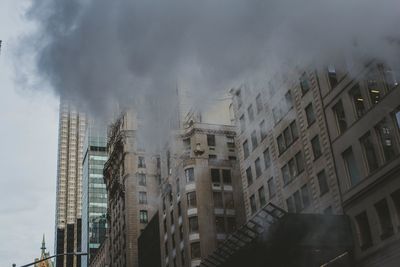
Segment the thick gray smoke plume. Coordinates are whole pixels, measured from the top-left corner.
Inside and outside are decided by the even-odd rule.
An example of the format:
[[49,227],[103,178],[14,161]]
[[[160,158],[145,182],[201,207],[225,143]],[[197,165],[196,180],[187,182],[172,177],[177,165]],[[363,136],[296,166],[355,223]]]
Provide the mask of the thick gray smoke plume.
[[148,124],[156,125],[151,132],[162,132],[167,117],[172,116],[176,101],[176,90],[182,80],[190,87],[191,93],[198,103],[217,92],[246,81],[272,75],[289,67],[300,67],[315,63],[328,64],[339,56],[350,55],[358,59],[375,58],[392,64],[398,64],[400,36],[400,0],[201,0],[35,0],[27,15],[40,24],[40,32],[33,36],[40,45],[37,58],[38,71],[49,80],[58,94],[72,97],[94,113],[108,113],[116,102],[126,106],[133,104]]

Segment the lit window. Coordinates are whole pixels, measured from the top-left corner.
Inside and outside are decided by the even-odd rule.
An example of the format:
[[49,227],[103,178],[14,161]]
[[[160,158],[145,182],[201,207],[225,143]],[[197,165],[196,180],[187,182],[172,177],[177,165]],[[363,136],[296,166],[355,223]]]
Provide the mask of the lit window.
[[395,158],[398,153],[398,151],[396,147],[395,138],[393,132],[392,126],[388,123],[388,120],[384,119],[375,127],[377,133],[379,137],[381,147],[384,153],[385,161],[389,161]]
[[366,111],[364,101],[364,99],[361,93],[359,85],[357,83],[349,92],[349,94],[353,103],[353,106],[357,116],[357,118],[361,118],[365,113]]
[[383,89],[378,85],[378,81],[379,77],[377,72],[375,71],[368,73],[367,82],[367,87],[369,94],[370,100],[372,105],[378,104],[381,100],[382,96],[383,98],[384,93]]

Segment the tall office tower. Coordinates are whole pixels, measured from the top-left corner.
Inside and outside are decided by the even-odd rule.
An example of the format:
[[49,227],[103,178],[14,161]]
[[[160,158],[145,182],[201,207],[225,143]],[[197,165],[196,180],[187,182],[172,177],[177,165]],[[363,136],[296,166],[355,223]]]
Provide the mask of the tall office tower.
[[104,165],[108,158],[106,147],[107,140],[106,135],[106,127],[97,126],[95,121],[89,120],[87,130],[85,136],[84,148],[83,167],[82,190],[82,252],[88,252],[88,256],[82,256],[82,266],[87,267],[89,263],[96,254],[101,244],[106,237],[106,232],[107,222],[106,218],[107,210],[107,193],[103,177],[103,171]]
[[380,266],[385,267],[398,266],[400,261],[400,90],[400,75],[383,64],[372,62],[357,70],[338,60],[335,66],[330,66],[327,70],[318,72],[319,80],[331,143],[333,154],[336,164],[336,169],[342,194],[343,210],[351,219],[354,231],[355,257],[357,266]]
[[108,196],[108,245],[109,261],[112,266],[121,266],[138,267],[138,239],[141,231],[147,225],[148,221],[157,211],[159,194],[159,157],[155,155],[149,155],[139,146],[136,133],[137,129],[137,120],[134,112],[130,111],[126,111],[121,116],[109,129],[107,147],[109,158],[105,165],[104,172],[104,178],[106,185]]
[[[55,250],[58,255],[67,252],[81,251],[81,240],[80,236],[81,226],[81,204],[82,176],[83,143],[86,124],[86,120],[85,115],[81,114],[69,103],[62,99],[60,104],[59,123],[58,158],[57,177],[56,222],[56,231]],[[80,258],[69,255],[65,257],[58,257],[56,261],[56,267],[66,266],[71,267],[80,266]]]
[[235,126],[204,123],[205,116],[199,116],[204,122],[189,116],[183,129],[176,131],[173,139],[162,155],[161,162],[163,182],[162,197],[159,209],[161,256],[161,266],[174,266],[178,267],[191,266],[199,266],[201,259],[209,255],[227,236],[245,222],[245,217],[243,203],[241,178],[236,157],[235,142]]
[[233,91],[238,130],[237,146],[240,151],[239,153],[247,217],[249,218],[268,202],[270,202],[291,212],[302,213],[341,213],[340,194],[332,156],[327,128],[316,76],[306,72],[301,75],[287,76],[286,80],[277,78],[266,83],[266,89],[258,90],[254,88],[246,87]]

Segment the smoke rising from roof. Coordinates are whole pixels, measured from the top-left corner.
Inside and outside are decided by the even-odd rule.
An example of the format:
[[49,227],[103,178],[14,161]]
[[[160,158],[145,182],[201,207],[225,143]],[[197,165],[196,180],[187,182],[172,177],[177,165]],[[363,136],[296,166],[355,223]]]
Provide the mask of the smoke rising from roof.
[[[267,77],[293,66],[302,67],[315,63],[328,64],[340,56],[351,54],[357,60],[375,58],[394,65],[399,58],[400,26],[400,2],[396,0],[338,0],[332,1],[310,0],[199,0],[34,0],[27,17],[39,22],[40,30],[33,38],[40,44],[37,57],[37,67],[42,77],[49,80],[57,93],[71,97],[95,114],[108,113],[116,102],[123,106],[133,104],[147,122],[160,127],[167,122],[164,116],[172,116],[176,101],[176,89],[182,81],[189,86],[194,103],[202,103],[216,93],[249,80]],[[154,128],[152,132],[160,130]]]

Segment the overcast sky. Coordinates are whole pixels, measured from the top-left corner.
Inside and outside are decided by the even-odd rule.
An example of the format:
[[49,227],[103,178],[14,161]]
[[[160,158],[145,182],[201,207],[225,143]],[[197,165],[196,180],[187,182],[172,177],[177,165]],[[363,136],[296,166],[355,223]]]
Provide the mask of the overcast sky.
[[46,234],[47,249],[53,252],[55,199],[57,150],[58,118],[58,101],[56,97],[45,90],[28,90],[20,83],[15,82],[15,71],[13,62],[14,54],[17,53],[21,35],[32,29],[32,24],[23,19],[24,10],[30,1],[0,0],[0,38],[3,42],[0,58],[0,130],[1,134],[0,143],[1,150],[0,171],[0,266],[5,267],[15,263],[19,266],[33,261],[35,257],[39,257],[42,235]]

